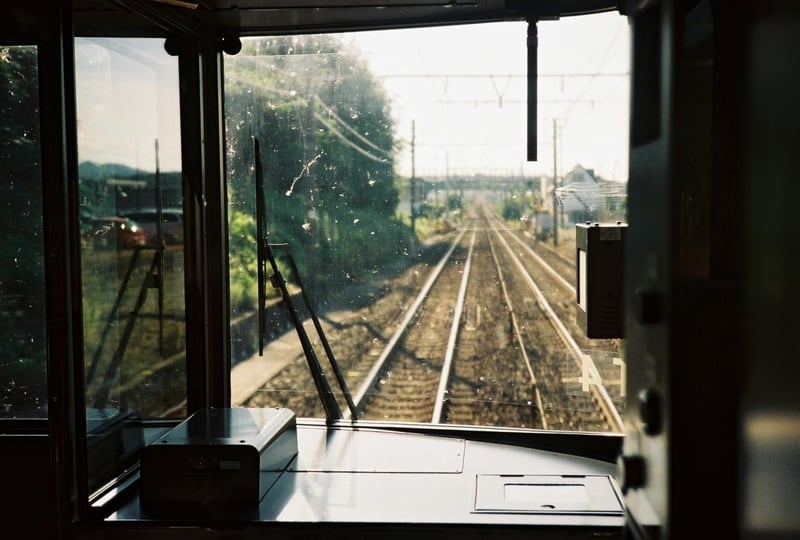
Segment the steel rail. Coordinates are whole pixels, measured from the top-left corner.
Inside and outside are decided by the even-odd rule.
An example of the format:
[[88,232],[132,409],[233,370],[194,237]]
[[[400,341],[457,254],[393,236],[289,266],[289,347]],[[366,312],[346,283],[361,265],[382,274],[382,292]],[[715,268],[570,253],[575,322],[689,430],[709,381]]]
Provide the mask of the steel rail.
[[553,256],[562,262],[567,265],[575,265],[575,260],[567,257],[556,251],[553,247],[548,244],[544,242],[538,241],[535,245],[549,252]]
[[[617,424],[619,431],[622,431],[622,420],[617,410],[602,384],[592,384],[593,392],[598,393],[595,397],[604,413],[605,417]],[[516,235],[511,234],[512,238],[525,248],[532,257],[553,277],[566,289],[574,296],[577,296],[576,290],[545,261]],[[576,349],[572,349],[573,355],[577,355],[579,365],[579,369],[583,370],[585,361],[589,361],[587,370],[589,375],[588,379],[598,381],[602,383],[602,379],[592,360],[590,355],[584,355],[580,348],[575,345]],[[565,260],[562,256],[547,246],[551,253],[560,259]],[[494,213],[490,218],[487,211],[487,216],[491,220],[498,221]],[[569,340],[574,343],[574,341],[569,333],[567,333]],[[502,230],[510,231],[509,227],[503,227]]]
[[[576,288],[572,285],[557,272],[538,255],[534,252],[532,248],[526,244],[516,235],[512,234],[512,238],[524,248],[530,256],[540,264],[549,275],[558,281],[561,286],[570,291],[573,296],[577,295]],[[490,222],[496,222],[497,218],[487,216]],[[506,227],[502,230],[511,230]]]
[[510,255],[512,260],[529,287],[536,297],[540,308],[544,311],[559,336],[571,353],[581,371],[587,370],[590,380],[598,382],[589,385],[589,390],[593,393],[606,418],[613,429],[619,432],[623,432],[623,422],[607,391],[603,385],[599,372],[591,357],[584,354],[562,322],[552,309],[541,291],[503,236],[497,229],[493,230]]
[[524,248],[531,257],[539,263],[548,274],[559,282],[559,284],[571,293],[575,298],[577,295],[576,288],[571,284],[560,274],[556,271],[539,255],[529,246],[522,241],[517,235],[511,234],[512,238]]
[[495,266],[497,270],[500,283],[504,298],[509,310],[515,335],[521,354],[530,377],[535,400],[539,414],[543,429],[549,429],[545,414],[544,408],[536,377],[533,370],[532,365],[528,356],[510,297],[507,286],[492,238],[486,229]]
[[467,256],[465,263],[452,322],[451,329],[443,363],[439,384],[437,391],[431,423],[441,423],[441,418],[443,411],[445,396],[449,383],[456,343],[459,333],[461,320],[467,288],[475,242],[476,232],[473,231]]
[[432,272],[412,305],[407,311],[403,320],[391,338],[360,386],[353,399],[357,409],[362,412],[365,399],[369,391],[374,385],[381,370],[402,336],[405,332],[435,282],[461,239],[465,232],[462,230]]

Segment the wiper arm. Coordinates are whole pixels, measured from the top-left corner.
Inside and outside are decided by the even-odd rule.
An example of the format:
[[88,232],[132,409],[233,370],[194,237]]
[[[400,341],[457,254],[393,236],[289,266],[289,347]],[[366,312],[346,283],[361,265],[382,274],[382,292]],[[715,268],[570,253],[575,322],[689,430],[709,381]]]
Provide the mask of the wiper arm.
[[306,292],[305,288],[300,281],[300,274],[294,259],[291,253],[289,243],[282,244],[267,244],[271,248],[281,248],[286,250],[288,259],[292,272],[296,277],[306,308],[309,313],[324,350],[328,358],[338,384],[343,393],[349,409],[352,419],[356,420],[358,416],[356,407],[341,370],[327,339],[321,324],[314,310]]
[[[272,247],[289,247],[284,244],[272,245],[267,242],[266,237],[264,199],[265,193],[260,148],[258,139],[254,139],[256,199],[256,216],[258,265],[258,305],[259,327],[259,354],[263,354],[264,339],[266,332],[266,323],[265,319],[266,303],[265,283],[266,279],[266,264],[269,263],[272,271],[270,278],[271,285],[280,290],[284,304],[297,333],[319,396],[328,419],[342,419],[342,413],[292,300],[284,279],[278,267],[272,251]],[[345,396],[353,418],[356,419],[356,409],[339,368],[336,363],[318,320],[312,309],[302,285],[303,297],[332,366],[340,387]],[[294,275],[299,276],[294,260],[289,256]]]

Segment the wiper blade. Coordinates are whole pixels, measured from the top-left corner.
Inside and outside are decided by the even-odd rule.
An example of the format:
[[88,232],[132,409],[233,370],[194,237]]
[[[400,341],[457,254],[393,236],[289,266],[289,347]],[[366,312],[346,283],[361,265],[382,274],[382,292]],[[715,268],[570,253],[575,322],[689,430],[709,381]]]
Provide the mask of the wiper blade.
[[292,273],[296,277],[306,308],[309,313],[324,350],[328,358],[338,384],[344,396],[351,414],[351,418],[355,420],[358,416],[356,407],[341,370],[330,346],[318,317],[317,316],[304,287],[300,281],[300,274],[294,259],[290,251],[290,247],[288,243],[281,244],[267,244],[271,248],[278,248],[285,249]]
[[[270,265],[272,272],[270,279],[272,286],[280,290],[284,305],[296,331],[319,396],[328,419],[342,419],[342,413],[304,327],[273,254],[272,247],[288,248],[288,244],[269,244],[266,239],[266,227],[264,203],[265,191],[259,141],[254,138],[256,199],[256,213],[258,270],[259,353],[263,356],[263,348],[266,331],[265,313],[266,309],[266,295],[265,291],[266,273],[266,263]],[[327,354],[338,383],[345,397],[353,419],[357,418],[356,409],[343,377],[308,298],[301,284],[302,295]],[[294,275],[300,278],[295,262],[289,253],[289,259]]]

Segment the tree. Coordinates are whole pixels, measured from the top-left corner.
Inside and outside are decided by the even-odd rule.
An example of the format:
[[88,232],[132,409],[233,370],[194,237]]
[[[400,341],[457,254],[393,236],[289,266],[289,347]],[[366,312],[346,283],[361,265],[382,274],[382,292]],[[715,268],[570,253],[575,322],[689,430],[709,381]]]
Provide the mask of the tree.
[[46,409],[46,358],[43,260],[44,256],[42,221],[42,186],[40,154],[37,61],[36,48],[31,46],[0,47],[0,125],[0,228],[2,235],[0,246],[0,337],[0,416],[41,416]]
[[313,268],[323,268],[328,277],[356,276],[380,264],[382,260],[403,251],[407,233],[393,215],[400,196],[394,182],[393,153],[395,144],[389,102],[380,84],[371,74],[365,61],[331,36],[289,36],[248,41],[239,56],[230,58],[226,66],[226,122],[228,186],[232,220],[238,211],[254,216],[253,137],[259,138],[266,186],[267,229],[271,240],[291,243],[302,272],[310,274]]

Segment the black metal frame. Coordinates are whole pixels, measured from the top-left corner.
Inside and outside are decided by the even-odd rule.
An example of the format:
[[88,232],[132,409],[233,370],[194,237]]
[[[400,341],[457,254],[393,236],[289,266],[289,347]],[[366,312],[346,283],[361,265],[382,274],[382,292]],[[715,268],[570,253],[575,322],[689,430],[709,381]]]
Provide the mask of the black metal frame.
[[[47,420],[2,420],[1,433],[34,436],[48,435],[51,464],[55,473],[56,517],[59,531],[65,531],[74,520],[90,519],[98,514],[88,487],[88,478],[82,321],[82,287],[80,249],[75,79],[74,74],[74,24],[72,0],[64,0],[23,7],[3,6],[11,22],[18,9],[25,13],[24,25],[2,24],[2,43],[29,44],[38,46],[45,268],[48,410]],[[219,38],[195,25],[167,16],[153,20],[156,35],[181,35],[179,52],[182,160],[184,187],[187,360],[187,398],[189,412],[209,406],[224,406],[229,403],[229,376],[227,228],[222,111],[222,63]],[[119,2],[137,7],[143,3]]]
[[[23,7],[25,26],[2,24],[2,43],[38,46],[45,268],[48,410],[48,419],[0,420],[0,433],[21,436],[49,436],[50,460],[55,473],[56,519],[60,532],[76,519],[91,519],[99,510],[93,506],[88,486],[82,320],[82,287],[80,249],[75,80],[74,73],[74,25],[72,0]],[[227,237],[227,205],[224,176],[224,146],[222,116],[222,65],[220,41],[208,31],[182,36],[179,56],[183,187],[184,191],[187,354],[187,398],[189,412],[209,406],[224,406],[229,403],[229,347]],[[200,27],[176,23],[170,27],[169,19],[161,18],[155,26],[159,34],[194,31]],[[11,21],[19,7],[4,6]]]
[[[140,2],[114,1],[139,13],[153,23],[156,33],[166,38],[166,51],[178,56],[183,187],[184,199],[184,269],[186,316],[186,346],[187,404],[188,414],[206,407],[224,407],[230,402],[230,365],[227,238],[227,202],[223,159],[224,153],[221,40],[208,30],[197,24],[188,24],[185,18],[171,16]],[[78,515],[87,518],[98,512],[89,506],[85,474],[80,477],[84,488],[79,498],[83,506]],[[74,385],[75,393],[81,397],[84,389],[81,377]],[[84,429],[79,435],[85,445]],[[85,455],[78,460],[85,467]]]
[[[223,52],[232,29],[212,28],[200,18],[191,18],[177,10],[141,0],[109,0],[110,4],[123,8],[109,19],[123,24],[104,28],[102,23],[83,28],[88,13],[80,13],[81,28],[75,29],[75,0],[32,0],[34,6],[23,8],[35,13],[35,28],[14,30],[0,38],[29,42],[39,46],[42,146],[47,323],[49,420],[16,424],[20,432],[48,433],[55,476],[56,509],[59,531],[67,531],[74,521],[96,519],[103,510],[91,504],[88,480],[82,317],[82,299],[74,53],[74,35],[158,35],[168,39],[168,51],[178,56],[180,76],[181,137],[184,202],[184,246],[187,354],[187,406],[189,414],[202,408],[230,406],[230,392],[227,197],[224,169]],[[469,432],[478,439],[567,451],[579,447],[577,454],[596,453],[600,459],[611,459],[622,441],[616,436],[531,434],[513,430],[476,429]],[[455,17],[448,19],[419,15],[399,21],[391,18],[355,23],[361,28],[413,26],[464,22]],[[463,430],[440,427],[388,425],[394,429],[449,436],[464,436]],[[505,16],[534,19],[541,15],[512,10]],[[0,11],[13,13],[16,7],[3,6]],[[587,4],[606,5],[614,3],[590,0]],[[477,17],[495,21],[495,15]],[[304,30],[280,28],[276,32]]]
[[[82,340],[80,298],[81,290],[78,237],[76,141],[73,72],[69,67],[73,56],[71,3],[66,1],[50,2],[39,1],[26,4],[22,9],[4,5],[1,10],[5,24],[0,25],[2,43],[35,45],[37,50],[41,145],[41,164],[45,297],[46,307],[45,320],[47,357],[48,419],[4,420],[0,423],[0,433],[33,439],[46,435],[49,442],[50,471],[54,472],[52,498],[55,508],[42,518],[47,522],[54,522],[61,531],[78,511],[79,502],[85,493],[80,486],[85,486],[85,467],[80,465],[85,448],[77,427],[82,421],[76,382],[82,380]],[[32,465],[43,467],[43,462]]]
[[[185,245],[187,360],[187,397],[189,413],[210,406],[225,406],[229,401],[230,374],[229,315],[227,289],[228,273],[227,250],[227,201],[222,158],[224,147],[222,128],[222,71],[221,52],[216,46],[216,40],[201,36],[181,36],[178,41],[180,79],[182,160],[184,199],[184,239]],[[203,336],[203,339],[192,339],[188,336]],[[203,359],[193,365],[193,359]]]

